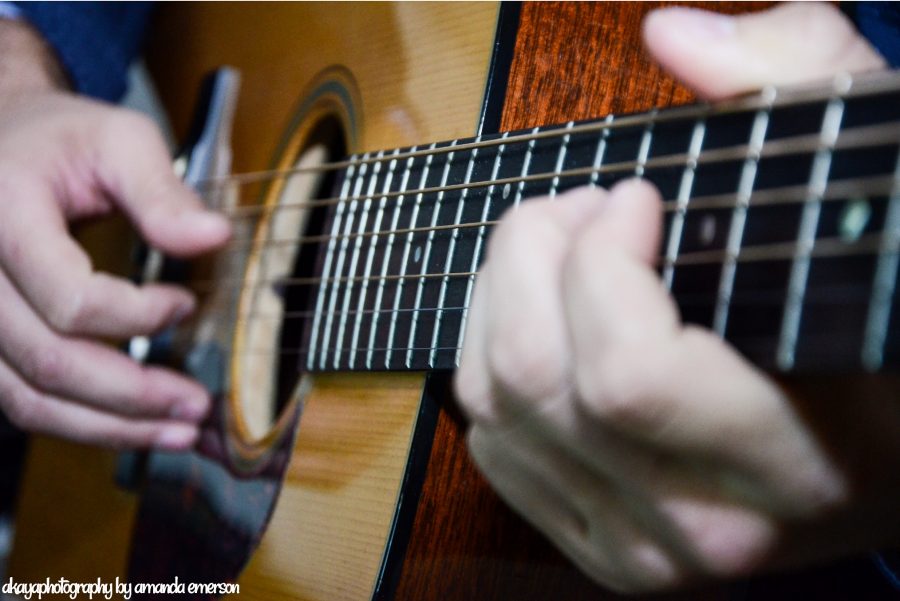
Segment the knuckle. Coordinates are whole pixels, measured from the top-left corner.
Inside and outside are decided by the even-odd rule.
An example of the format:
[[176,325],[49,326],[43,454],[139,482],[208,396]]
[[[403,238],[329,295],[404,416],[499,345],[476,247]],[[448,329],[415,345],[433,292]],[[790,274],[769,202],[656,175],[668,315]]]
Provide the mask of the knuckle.
[[725,528],[706,527],[694,541],[705,567],[711,575],[716,577],[733,578],[749,575],[758,569],[770,552],[772,545],[772,537],[765,528],[752,531],[735,532]]
[[64,334],[75,334],[79,332],[79,327],[85,320],[86,306],[84,289],[80,288],[74,292],[57,296],[52,305],[47,311],[46,316],[52,327],[58,332]]
[[33,430],[43,422],[42,413],[42,403],[38,394],[24,387],[20,387],[5,397],[4,409],[8,419],[15,426],[23,430]]
[[676,588],[684,584],[684,573],[678,569],[665,550],[651,541],[644,541],[631,544],[628,551],[634,577],[631,582],[630,594],[657,592]]
[[647,430],[659,424],[663,407],[661,395],[655,393],[653,383],[658,380],[659,369],[650,358],[653,354],[641,349],[618,349],[603,356],[600,366],[578,366],[575,381],[579,398],[587,413],[605,423],[630,429]]
[[563,354],[529,328],[512,329],[507,333],[502,333],[489,342],[488,351],[488,358],[493,379],[502,389],[511,393],[516,397],[536,401],[554,396],[563,388],[565,369]]
[[778,529],[768,516],[750,508],[729,504],[701,504],[691,501],[672,501],[661,508],[672,520],[683,536],[687,551],[696,557],[696,570],[702,575],[723,578],[746,576],[759,568],[771,553],[772,549],[778,538]]
[[59,389],[65,381],[68,371],[68,361],[64,353],[58,346],[41,346],[34,349],[27,354],[23,367],[23,371],[28,379],[37,387],[46,390],[54,391]]
[[149,117],[141,113],[135,111],[124,109],[116,109],[112,113],[107,123],[110,135],[117,136],[127,136],[131,139],[144,140],[148,138],[155,138],[159,135],[157,127]]
[[129,375],[133,386],[129,393],[131,402],[127,403],[124,409],[129,414],[146,416],[167,414],[177,407],[180,396],[172,393],[165,384],[165,376],[155,368],[134,364],[134,368]]
[[629,595],[653,593],[675,588],[683,582],[682,574],[676,570],[666,554],[653,544],[620,541],[621,547],[616,553],[621,556],[611,565],[608,553],[603,550],[603,545],[595,542],[587,547],[576,560],[580,567],[596,581],[618,593]]
[[475,368],[464,364],[458,369],[454,375],[453,381],[454,393],[464,410],[470,413],[477,413],[477,409],[486,405],[490,401],[490,396],[482,382],[475,372]]

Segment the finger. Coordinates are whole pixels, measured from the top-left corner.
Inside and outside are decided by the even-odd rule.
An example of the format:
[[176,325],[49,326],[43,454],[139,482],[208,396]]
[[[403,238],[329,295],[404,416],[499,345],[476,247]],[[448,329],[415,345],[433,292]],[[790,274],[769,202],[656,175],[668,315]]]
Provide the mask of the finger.
[[149,243],[170,255],[189,256],[212,249],[224,243],[230,234],[230,226],[223,216],[204,209],[198,197],[175,176],[167,150],[157,127],[148,119],[136,113],[121,111],[104,121],[102,129],[96,137],[95,151],[92,157],[93,163],[86,166],[96,173],[103,188],[132,220]]
[[169,285],[151,284],[139,287],[125,280],[93,272],[88,257],[69,235],[66,226],[52,198],[40,187],[30,187],[33,192],[27,206],[17,203],[0,203],[0,260],[10,278],[44,320],[60,333],[114,337],[118,338],[150,333],[190,313],[194,306],[194,299],[188,292]]
[[197,429],[195,425],[163,420],[133,420],[114,415],[59,398],[42,394],[29,386],[0,360],[0,405],[12,423],[25,431],[56,436],[77,442],[117,448],[135,448],[154,447],[165,450],[177,451],[189,449],[197,439]]
[[689,327],[669,341],[648,341],[639,355],[635,350],[607,353],[589,367],[577,354],[575,362],[579,371],[578,396],[587,417],[605,426],[656,448],[659,452],[682,458],[684,462],[717,468],[719,484],[727,496],[785,516],[811,515],[843,501],[848,493],[848,482],[778,388],[717,337],[704,329]]
[[[606,211],[580,231],[566,264],[563,299],[572,345],[576,392],[586,414],[608,427],[645,441],[664,451],[717,461],[764,485],[773,498],[788,504],[820,494],[831,501],[843,494],[843,486],[833,466],[777,388],[713,334],[694,328],[682,329],[674,303],[646,259],[655,255],[656,236],[642,233],[640,224],[659,219],[658,199],[649,187],[631,182],[612,189]],[[788,474],[785,466],[806,466],[803,474]]]
[[[765,558],[776,536],[768,487],[763,491],[743,473],[735,471],[721,461],[701,461],[692,455],[686,457],[668,447],[660,448],[620,432],[584,413],[578,403],[568,402],[544,408],[540,416],[529,416],[529,420],[505,435],[513,436],[534,469],[565,481],[562,489],[574,491],[585,519],[590,519],[593,497],[587,478],[578,474],[579,465],[604,479],[623,499],[631,518],[675,565],[678,579],[709,573],[725,576],[744,575]],[[653,548],[639,548],[634,551],[637,563],[645,565]],[[670,570],[661,572],[673,578],[669,584],[675,584],[676,573]],[[565,460],[553,459],[553,453],[565,455]],[[547,440],[545,445],[534,445],[533,440]]]
[[[562,275],[562,287],[568,326],[576,357],[587,365],[594,364],[611,350],[642,352],[648,338],[658,339],[667,334],[674,334],[679,326],[677,311],[652,266],[658,257],[661,222],[661,203],[657,190],[642,180],[631,179],[618,184],[610,191],[605,210],[579,231],[572,242]],[[576,365],[576,374],[581,372],[580,366]]]
[[469,433],[469,446],[474,459],[500,495],[527,519],[549,537],[558,547],[595,580],[619,590],[635,592],[674,584],[680,571],[671,560],[629,517],[633,510],[610,486],[609,482],[591,471],[573,457],[542,436],[540,430],[505,430],[501,432],[487,427],[475,426]]
[[500,417],[494,405],[489,372],[487,368],[486,356],[487,340],[487,291],[490,285],[489,264],[485,263],[479,273],[468,309],[464,309],[467,320],[459,366],[454,375],[454,390],[461,407],[470,420],[492,423]]
[[0,303],[5,309],[0,315],[0,356],[35,388],[54,395],[77,399],[103,410],[124,415],[175,418],[197,422],[205,416],[209,405],[208,393],[199,384],[171,371],[153,367],[142,367],[121,353],[95,342],[58,336],[43,323],[0,272]]
[[763,12],[732,16],[679,7],[664,9],[652,12],[644,22],[644,40],[650,52],[658,62],[705,98],[716,99],[760,89],[769,84],[782,85],[824,79],[842,72],[858,72],[885,68],[885,62],[837,8],[828,4],[812,3],[788,3]]
[[605,193],[584,188],[570,193],[556,200],[531,201],[503,220],[494,233],[488,250],[491,278],[487,293],[485,317],[486,340],[485,357],[496,404],[506,405],[499,410],[511,414],[532,408],[565,394],[569,387],[568,346],[560,287],[561,266],[574,233],[588,217],[603,208]]

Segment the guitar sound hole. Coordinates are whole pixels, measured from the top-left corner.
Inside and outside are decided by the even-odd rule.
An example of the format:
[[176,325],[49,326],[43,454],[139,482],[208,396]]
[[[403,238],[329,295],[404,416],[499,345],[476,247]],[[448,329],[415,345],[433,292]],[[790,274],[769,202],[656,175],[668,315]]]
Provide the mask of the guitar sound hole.
[[[315,275],[319,243],[305,243],[303,238],[322,234],[330,205],[319,206],[308,201],[332,196],[338,170],[297,173],[286,178],[275,200],[266,200],[270,210],[264,213],[258,225],[246,275],[240,314],[248,317],[238,327],[239,346],[237,392],[244,431],[253,441],[265,437],[284,410],[298,394],[298,387],[306,358],[302,351],[304,336],[311,320],[317,286],[309,282]],[[311,128],[291,165],[305,169],[343,158],[345,154],[342,131],[337,119],[325,118]]]
[[[311,314],[315,306],[314,292],[317,286],[285,286],[284,303],[287,315],[282,324],[279,348],[300,350],[304,333],[311,321]],[[282,355],[277,371],[276,410],[279,414],[290,400],[299,380],[305,355]],[[320,123],[313,133],[314,139],[319,140],[328,150],[327,160],[331,162],[345,158],[346,152],[340,127],[336,120],[328,120]],[[305,244],[300,247],[291,274],[292,279],[313,278],[320,244]],[[323,233],[329,206],[316,206],[309,213],[304,235],[318,235]],[[338,170],[332,170],[323,174],[317,190],[311,198],[318,199],[336,196]]]

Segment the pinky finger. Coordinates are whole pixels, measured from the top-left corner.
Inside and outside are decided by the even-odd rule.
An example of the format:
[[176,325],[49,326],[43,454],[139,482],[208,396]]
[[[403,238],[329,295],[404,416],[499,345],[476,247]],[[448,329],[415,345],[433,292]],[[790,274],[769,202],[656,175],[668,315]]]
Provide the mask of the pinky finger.
[[0,407],[14,425],[26,431],[60,437],[74,442],[90,444],[119,449],[155,447],[164,450],[185,450],[194,445],[198,435],[197,426],[180,422],[164,420],[133,420],[108,413],[71,401],[43,394],[33,389],[0,360]]
[[488,478],[498,494],[544,534],[585,573],[597,582],[621,592],[647,592],[676,582],[677,568],[667,555],[631,518],[621,498],[602,477],[589,472],[576,462],[552,447],[552,442],[526,436],[509,436],[510,430],[500,433],[477,424],[469,430],[469,448],[478,466]]

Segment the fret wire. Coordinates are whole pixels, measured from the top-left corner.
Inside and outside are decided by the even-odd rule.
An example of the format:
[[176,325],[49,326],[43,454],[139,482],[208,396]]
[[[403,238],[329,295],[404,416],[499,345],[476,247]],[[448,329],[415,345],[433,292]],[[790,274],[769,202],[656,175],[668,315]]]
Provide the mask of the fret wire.
[[[517,186],[516,194],[514,198],[513,207],[516,208],[520,205],[523,195],[526,179],[532,158],[536,140],[538,138],[532,138],[528,144],[524,159],[520,177]],[[532,131],[532,133],[538,133],[540,128],[536,126]],[[548,177],[552,177],[552,174],[548,174]]]
[[[634,171],[634,175],[638,177],[642,177],[644,173],[646,162],[647,164],[652,137],[654,122],[652,119],[647,122],[643,132]],[[657,109],[652,109],[651,115],[657,115]]]
[[[721,270],[712,330],[724,337],[726,329],[731,296],[733,289],[738,255],[740,255],[747,210],[754,185],[761,151],[768,127],[770,113],[767,108],[756,113],[751,131],[747,157],[742,169],[735,206],[732,214],[727,243],[727,254]],[[775,99],[775,91],[771,90],[771,101]]]
[[[485,237],[487,220],[496,188],[493,184],[487,188],[482,207],[481,218],[470,265],[470,270],[473,274],[477,269]],[[457,341],[457,346],[461,349],[465,333],[470,303],[476,275],[471,275],[467,277],[464,307],[461,317]],[[492,167],[491,179],[496,179],[501,165],[505,145],[500,145]],[[460,362],[459,350],[455,359],[456,364]],[[509,133],[504,133],[500,138],[505,138]]]
[[776,363],[782,370],[790,370],[793,366],[802,310],[803,297],[807,286],[812,250],[816,243],[816,236],[822,204],[822,200],[828,180],[832,157],[832,149],[840,133],[840,125],[844,111],[844,102],[839,99],[833,99],[827,104],[821,127],[821,136],[825,148],[816,153],[810,175],[808,197],[804,205],[796,245],[796,249],[788,283],[787,297],[784,309],[776,356]]
[[[325,349],[327,349],[331,339],[332,325],[339,294],[342,273],[349,239],[345,237],[341,242],[338,258],[335,270],[336,277],[332,281],[328,312],[323,340],[323,349],[320,358],[320,369],[324,369],[328,358]],[[352,200],[348,208],[348,216],[344,228],[345,236],[353,227],[358,200]],[[358,172],[354,188],[354,197],[358,196],[367,172],[368,163],[364,163]]]
[[593,189],[598,186],[600,172],[603,162],[610,132],[609,125],[613,123],[614,116],[609,114],[603,122],[608,126],[603,128],[601,135],[598,141],[594,159],[592,166],[592,171],[590,175],[590,185]]
[[[559,185],[561,172],[562,172],[569,142],[570,142],[571,134],[567,132],[562,139],[556,161],[554,171],[554,177],[553,177],[548,195],[552,199],[556,198],[557,190]],[[569,132],[574,125],[574,121],[568,121],[565,126],[565,130]]]
[[[370,237],[370,243],[364,273],[367,278],[371,275],[371,272],[378,236],[376,235]],[[379,203],[374,224],[372,229],[376,232],[380,230],[386,204],[386,199],[382,193]],[[389,163],[388,173],[386,174],[382,192],[384,193],[389,192],[397,163],[396,158]],[[361,313],[357,313],[351,341],[351,348],[357,348],[359,338],[361,323]],[[360,291],[357,305],[359,311],[363,308],[367,297],[369,280],[367,279],[363,281]],[[351,353],[350,360],[350,367],[354,368],[356,353]],[[384,283],[380,281],[379,286]]]
[[[850,149],[872,147],[877,145],[894,143],[900,133],[900,121],[870,126],[863,126],[844,130],[834,149]],[[818,134],[793,136],[765,142],[760,153],[760,158],[769,158],[821,150],[821,140]],[[553,171],[527,175],[513,176],[492,181],[477,181],[467,185],[455,184],[410,190],[406,193],[434,193],[460,190],[466,187],[475,188],[493,185],[520,184],[551,179],[556,175]],[[565,171],[557,175],[575,177],[625,173],[637,169],[638,161],[623,161],[605,165],[574,168]],[[710,164],[745,158],[749,149],[746,144],[704,151],[697,159],[698,164]],[[281,204],[276,210],[293,210],[336,205],[340,203],[365,199],[359,196],[345,198],[330,198]],[[646,159],[644,168],[680,167],[690,158],[685,152]],[[256,216],[269,209],[258,206],[240,206],[237,211],[223,213],[237,219],[244,219]],[[385,197],[392,198],[399,196],[400,192],[390,192]]]
[[674,262],[678,255],[682,236],[684,221],[691,195],[698,156],[701,150],[706,130],[706,122],[702,120],[696,120],[689,145],[688,160],[683,171],[670,228],[663,274],[663,281],[667,289],[671,291],[674,274]]
[[[394,242],[396,235],[395,231],[400,217],[401,210],[405,196],[401,195],[394,207],[390,231],[388,235],[386,248],[382,264],[381,273],[382,279],[379,280],[375,302],[375,307],[380,307],[383,300],[383,295],[386,282],[383,278],[387,275]],[[371,363],[373,356],[373,351],[375,336],[380,315],[380,311],[373,314],[373,319],[366,358],[366,366],[371,369]],[[412,166],[414,161],[414,157],[408,157],[398,190],[405,191],[408,183]]]
[[[440,191],[437,195],[432,213],[431,224],[431,229],[428,233],[427,238],[421,260],[421,273],[427,272],[431,254],[435,232],[434,228],[437,224],[444,195],[444,191]],[[442,173],[441,182],[442,187],[446,185],[452,163],[457,153],[451,152],[447,155],[447,159]],[[413,345],[417,329],[419,312],[413,312],[410,326],[409,339],[409,347]],[[422,278],[417,283],[414,307],[420,307],[425,285],[426,279]],[[408,351],[406,358],[406,366],[409,367],[412,361],[412,351]],[[455,139],[450,145],[455,145],[457,141]]]
[[866,322],[863,346],[861,355],[863,366],[870,371],[875,371],[882,367],[885,341],[889,330],[893,298],[895,293],[900,249],[900,149],[898,149],[898,158],[895,167],[893,189],[890,194],[875,274],[873,281],[871,297]]
[[[369,182],[358,224],[358,233],[363,233],[368,222],[368,217],[382,164],[381,162],[376,162],[369,177]],[[339,321],[335,343],[338,349],[342,348],[347,323],[346,318],[352,297],[354,281],[348,281],[344,291],[341,313],[342,317]],[[363,239],[360,235],[355,240],[350,262],[348,274],[356,274]],[[367,279],[363,277],[360,281],[361,287],[367,283]],[[333,368],[339,367],[336,361]]]
[[[320,316],[325,300],[325,291],[326,287],[320,285],[317,295],[316,306],[316,312],[311,330],[310,343],[310,353],[307,359],[307,368],[312,369],[314,365],[314,359],[320,324]],[[323,277],[326,277],[330,270],[333,259],[333,254],[337,243],[337,239],[333,237],[328,242],[326,253],[323,266]],[[355,170],[355,166],[351,166],[342,183],[340,195],[344,197],[349,191]],[[333,235],[339,231],[343,213],[344,204],[342,202],[336,209],[333,219],[332,229]]]
[[[681,120],[686,120],[758,110],[769,105],[763,93],[737,99],[722,101],[712,105],[706,103],[670,108],[653,116],[652,121],[659,123]],[[304,173],[344,169],[351,166],[375,162],[366,155],[363,159],[339,161],[316,167],[261,171],[228,176],[215,177],[200,181],[197,185],[235,184],[241,185]],[[870,95],[888,94],[900,90],[900,79],[893,73],[857,74],[851,85],[840,95],[847,99]],[[777,101],[773,108],[781,108],[821,100],[831,95],[835,86],[834,79],[830,85],[815,84],[777,88]],[[515,135],[508,138],[508,144],[552,137],[560,135],[558,130],[552,129],[536,133]],[[620,117],[614,127],[642,126],[652,119],[648,114]],[[599,121],[575,126],[571,133],[589,133],[603,130],[605,125]],[[427,150],[403,152],[397,156],[398,160],[427,155]],[[500,145],[499,138],[479,141],[478,148]],[[474,143],[458,145],[457,151],[472,150]],[[835,77],[842,86],[845,76],[839,75]],[[437,153],[447,152],[446,147],[441,147]]]
[[[460,228],[456,227],[452,232],[444,268],[444,273],[449,273],[451,270]],[[443,315],[443,311],[439,309],[435,315],[435,323],[433,329],[431,347],[436,350]],[[461,221],[467,195],[469,188],[465,188],[460,196],[454,218],[454,225],[459,226]],[[472,150],[464,178],[464,182],[470,182],[479,148]],[[445,301],[449,278],[445,276],[442,280],[438,298],[438,308],[442,307]],[[434,365],[436,351],[434,349],[429,356],[429,366]],[[479,135],[476,140],[480,139]]]
[[[411,248],[413,233],[408,233],[402,257],[401,272],[404,276],[407,272],[409,253]],[[421,190],[417,194],[410,221],[410,228],[414,227],[416,222],[423,195]],[[433,155],[429,154],[426,159],[420,181],[419,190],[425,186],[432,162]],[[392,347],[397,325],[397,312],[392,314],[387,343],[388,348]],[[404,279],[400,279],[395,295],[394,304],[394,308],[398,309],[403,290]],[[390,361],[393,353],[388,349],[385,359],[385,366],[390,368]],[[430,148],[434,149],[435,143],[431,143]]]

